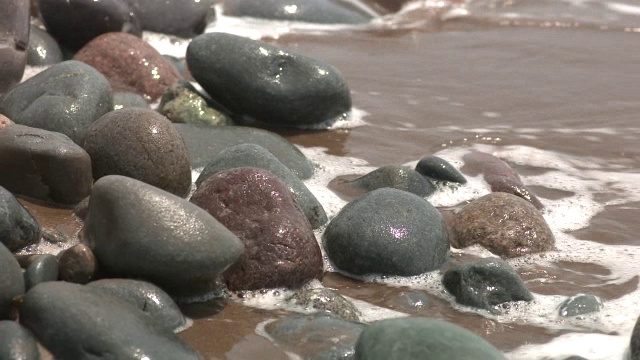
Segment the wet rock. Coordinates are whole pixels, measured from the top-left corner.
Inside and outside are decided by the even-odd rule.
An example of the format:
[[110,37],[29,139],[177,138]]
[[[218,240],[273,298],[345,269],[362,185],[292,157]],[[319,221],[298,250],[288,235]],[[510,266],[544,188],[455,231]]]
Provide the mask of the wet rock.
[[509,258],[550,250],[554,247],[555,239],[547,223],[539,211],[529,202],[511,194],[500,192],[496,192],[484,196],[471,202],[455,215],[452,222],[453,246],[462,248],[476,244],[481,245],[496,255]]
[[15,194],[19,194],[38,199],[43,201],[69,205],[77,203],[89,194],[92,185],[91,166],[91,160],[86,152],[65,135],[58,133],[15,124],[7,127],[0,132],[0,185]]
[[25,291],[24,281],[22,271],[18,262],[10,251],[5,246],[0,243],[0,320],[8,319],[11,317],[12,307],[12,302],[15,297],[22,295]]
[[0,115],[0,130],[4,129],[5,127],[9,125],[13,124],[15,123],[5,116],[1,114]]
[[630,341],[630,345],[629,350],[630,360],[640,360],[640,317],[639,317],[633,329]]
[[567,317],[575,316],[592,313],[600,311],[603,305],[601,300],[597,297],[593,295],[587,294],[578,294],[578,295],[571,297],[562,302],[559,306],[559,312],[560,316]]
[[31,25],[27,55],[27,64],[34,66],[52,65],[63,61],[63,54],[58,44],[55,39],[45,31],[34,25]]
[[181,136],[167,119],[160,114],[150,109],[132,108],[127,108],[110,112],[99,119],[88,129],[82,145],[91,157],[92,162],[93,176],[96,180],[107,175],[122,175],[136,179],[183,197],[188,194],[191,186],[191,171],[187,149]]
[[126,2],[119,0],[100,1],[90,0],[39,0],[39,7],[42,18],[49,33],[59,41],[61,45],[72,51],[76,51],[95,38],[103,34],[113,32],[127,32],[141,37],[142,30],[138,19]]
[[204,210],[179,197],[134,179],[113,175],[101,178],[94,184],[88,212],[82,232],[83,240],[92,248],[101,268],[114,277],[134,278],[146,280],[158,285],[173,296],[187,297],[207,294],[215,288],[214,278],[227,269],[242,253],[242,243],[238,238]]
[[45,254],[41,255],[35,255],[26,269],[24,275],[26,291],[39,284],[45,282],[58,280],[58,272],[59,266],[57,257],[50,254]]
[[314,170],[311,163],[300,150],[283,137],[275,133],[259,129],[239,126],[227,127],[219,127],[189,124],[175,124],[176,129],[180,132],[186,143],[190,156],[192,167],[197,168],[206,166],[212,158],[225,149],[232,146],[242,144],[255,144],[261,146],[269,151],[292,171],[295,175],[304,180],[312,177]]
[[162,1],[152,0],[124,0],[136,14],[139,18],[144,30],[176,35],[183,37],[189,38],[202,33],[205,29],[207,25],[215,19],[214,0],[166,0]]
[[328,24],[361,24],[369,22],[376,14],[371,10],[366,8],[364,4],[357,2],[358,6],[348,2],[342,2],[315,0],[225,0],[224,2],[224,11],[226,15],[241,17],[250,17],[281,20]]
[[463,305],[489,310],[494,313],[499,313],[495,306],[506,302],[517,301],[533,301],[533,296],[519,276],[507,263],[498,258],[486,258],[475,262],[457,265],[446,271],[442,279],[443,286],[455,297],[457,302]]
[[425,293],[418,291],[409,290],[407,291],[402,291],[397,295],[392,298],[392,301],[398,311],[410,313],[415,313],[427,307],[430,301],[428,297]]
[[73,208],[73,212],[78,218],[83,219],[86,215],[88,208],[90,197],[88,196],[81,201]]
[[320,311],[327,312],[335,316],[345,320],[358,321],[361,315],[358,309],[348,300],[334,290],[325,288],[318,288],[316,289],[300,289],[287,299],[288,302],[301,306],[308,310],[313,309]]
[[371,192],[347,204],[329,224],[324,234],[324,243],[327,254],[337,268],[356,275],[375,274],[410,276],[438,269],[447,259],[449,248],[446,226],[441,215],[430,203],[414,194],[392,188],[382,188]]
[[182,78],[175,67],[170,63],[153,47],[138,37],[125,33],[119,32],[104,34],[92,40],[74,55],[74,59],[84,62],[94,67],[108,79],[114,90],[135,92],[143,96],[151,102],[156,101],[169,87]]
[[213,125],[232,125],[231,119],[223,113],[209,105],[206,99],[196,91],[196,90],[188,81],[180,81],[172,86],[162,97],[159,107],[159,111],[174,123],[187,123]]
[[69,248],[63,251],[59,254],[59,279],[70,283],[85,284],[93,280],[98,272],[98,264],[92,251],[87,245],[80,243]]
[[105,77],[93,68],[81,62],[75,61],[66,61],[55,65],[18,85],[5,96],[0,102],[0,112],[18,124],[24,125],[65,134],[78,144],[82,138],[87,127],[97,119],[112,110],[112,100],[111,89]]
[[7,247],[11,252],[15,252],[29,245],[37,243],[40,238],[40,227],[37,221],[33,217],[17,200],[8,190],[0,186],[0,243]]
[[31,330],[42,343],[58,359],[97,359],[101,358],[126,359],[137,359],[143,356],[154,359],[202,359],[198,354],[172,332],[161,327],[141,311],[133,306],[113,296],[105,296],[103,292],[86,286],[61,282],[48,282],[36,286],[27,293],[20,309],[20,320],[23,325]]
[[211,159],[196,181],[198,186],[209,177],[221,171],[239,167],[253,167],[266,170],[277,177],[284,182],[293,195],[295,199],[314,229],[318,228],[327,222],[327,217],[323,207],[302,181],[289,169],[283,164],[272,154],[261,146],[252,144],[241,144],[226,149]]
[[214,100],[230,111],[240,120],[251,122],[256,121],[270,125],[295,127],[315,125],[340,116],[351,109],[350,93],[345,80],[338,70],[322,61],[291,53],[265,43],[225,33],[207,33],[194,38],[187,49],[187,64],[193,76]]
[[113,93],[113,110],[118,110],[124,108],[138,107],[141,108],[149,108],[149,105],[145,99],[140,95],[135,93],[124,91],[117,91]]
[[115,296],[133,305],[148,315],[164,328],[170,331],[175,331],[182,327],[186,324],[186,320],[183,314],[170,296],[160,288],[148,282],[136,280],[124,279],[104,279],[89,283],[87,286],[104,292],[110,295]]
[[368,192],[377,189],[386,187],[406,191],[417,195],[421,197],[425,197],[431,195],[436,189],[432,183],[414,170],[403,166],[395,165],[390,165],[379,168],[367,174],[347,183],[351,185]]
[[42,229],[41,233],[42,239],[43,241],[48,242],[54,244],[61,244],[70,242],[70,238],[60,231],[56,229]]
[[495,347],[477,335],[459,326],[440,320],[417,317],[391,319],[374,322],[362,332],[356,345],[355,354],[357,359],[377,360],[382,359],[420,359],[441,360],[464,359],[503,360],[507,359]]
[[0,322],[0,359],[7,360],[40,360],[40,355],[36,340],[29,330],[15,322],[5,320]]
[[20,81],[23,75],[26,63],[30,24],[30,18],[29,14],[30,10],[28,1],[4,1],[0,7],[0,43],[0,79],[0,94],[4,93]]
[[274,175],[262,169],[254,168],[236,168],[217,173],[205,180],[192,196],[191,201],[206,210],[231,231],[238,236],[244,245],[244,253],[240,258],[224,275],[228,288],[233,291],[280,287],[297,288],[310,280],[322,278],[323,272],[322,254],[310,225],[303,212],[296,203],[287,186]]
[[431,155],[423,157],[417,164],[415,170],[419,173],[434,180],[451,182],[465,184],[467,180],[455,167],[445,160],[439,157]]

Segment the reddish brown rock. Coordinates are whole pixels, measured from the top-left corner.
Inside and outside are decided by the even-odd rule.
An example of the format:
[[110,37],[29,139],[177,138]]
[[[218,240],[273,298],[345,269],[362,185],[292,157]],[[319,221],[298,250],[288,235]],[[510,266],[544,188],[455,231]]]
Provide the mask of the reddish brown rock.
[[493,253],[502,257],[511,258],[553,249],[555,241],[554,237],[548,225],[540,212],[529,202],[511,194],[500,192],[495,192],[473,201],[456,214],[452,223],[452,246],[462,248],[476,244],[480,244]]
[[61,252],[58,257],[59,267],[59,276],[60,280],[73,283],[85,284],[95,279],[98,269],[97,261],[91,249],[84,244],[78,244]]
[[245,250],[239,260],[223,275],[230,290],[252,290],[277,287],[297,288],[313,278],[321,278],[323,274],[323,265],[321,252],[309,222],[286,186],[274,175],[262,169],[244,167],[219,172],[202,183],[191,199],[192,202],[206,210],[242,240]]
[[92,66],[102,73],[110,82],[114,90],[127,91],[138,93],[152,102],[159,98],[169,87],[182,78],[176,68],[150,45],[141,39],[129,34],[120,32],[114,32],[101,35],[87,44],[74,56],[75,60],[82,61]]
[[0,115],[0,130],[1,130],[7,126],[15,123],[5,116],[1,114]]

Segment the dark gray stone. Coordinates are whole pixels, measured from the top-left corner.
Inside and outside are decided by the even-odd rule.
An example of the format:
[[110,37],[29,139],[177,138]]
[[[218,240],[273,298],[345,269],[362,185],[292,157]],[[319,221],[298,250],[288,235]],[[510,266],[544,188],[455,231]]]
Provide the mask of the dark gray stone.
[[630,341],[629,354],[630,360],[640,360],[640,317],[639,317],[633,329]]
[[384,187],[393,188],[413,193],[421,197],[425,197],[431,195],[436,189],[433,183],[426,179],[416,171],[407,167],[396,165],[392,165],[379,168],[363,176],[348,182],[351,185],[366,191],[370,191]]
[[59,276],[60,280],[73,283],[85,284],[93,280],[96,276],[98,272],[98,266],[97,261],[91,249],[84,244],[80,243],[69,248],[63,251],[59,254]]
[[285,183],[293,195],[296,201],[301,208],[314,229],[318,228],[327,222],[327,217],[323,207],[302,181],[288,168],[273,155],[269,151],[258,145],[252,144],[241,144],[226,149],[221,152],[211,159],[196,181],[198,186],[205,180],[211,176],[221,171],[239,167],[254,167],[264,169],[276,176]]
[[10,251],[5,246],[0,243],[0,320],[9,319],[11,315],[13,299],[18,296],[23,295],[25,291],[24,280],[20,266],[18,262]]
[[211,125],[232,125],[232,121],[227,115],[213,107],[188,81],[179,81],[168,89],[162,97],[159,107],[159,112],[165,116],[174,123],[189,123]]
[[234,35],[222,33],[207,33],[194,38],[187,49],[187,63],[192,75],[214,100],[230,111],[234,116],[234,120],[250,122],[255,121],[269,125],[294,127],[316,125],[338,117],[349,111],[351,107],[350,92],[342,75],[336,68],[319,60],[287,52],[281,49],[265,43]]
[[339,269],[356,275],[375,274],[410,276],[438,269],[447,259],[449,248],[447,230],[442,216],[432,205],[422,198],[404,191],[388,188],[382,188],[366,194],[362,197],[347,204],[329,224],[324,234],[324,244],[328,256]]
[[199,355],[171,331],[162,328],[140,310],[118,298],[113,296],[105,296],[103,292],[86,286],[61,282],[46,282],[35,287],[26,294],[20,310],[20,320],[23,325],[31,330],[41,342],[57,359],[139,359],[143,358],[156,359],[202,359]]
[[187,38],[192,37],[203,32],[209,23],[215,20],[214,0],[165,0],[161,1],[153,0],[124,0],[137,15],[144,30],[176,35]]
[[40,226],[30,213],[24,208],[8,190],[0,186],[0,242],[6,246],[11,252],[15,252],[27,246],[38,242],[41,234]]
[[23,75],[26,63],[30,26],[30,5],[29,1],[3,1],[0,7],[0,41],[0,77],[0,94],[4,93],[20,81]]
[[91,160],[88,154],[66,136],[60,133],[14,124],[0,130],[0,185],[13,193],[22,195],[44,201],[68,205],[76,204],[88,195],[92,186]]
[[63,61],[63,54],[56,40],[47,32],[32,24],[30,32],[28,49],[27,54],[27,62],[29,65],[36,66],[52,65]]
[[82,232],[83,239],[92,249],[102,269],[115,277],[137,278],[149,281],[161,287],[173,296],[200,296],[211,292],[215,286],[214,280],[243,254],[242,243],[238,238],[204,210],[177,196],[134,179],[114,175],[101,178],[94,184],[88,212]]
[[0,322],[0,359],[7,360],[40,360],[40,355],[37,344],[37,341],[28,329],[15,322],[5,320]]
[[297,291],[287,299],[287,301],[303,307],[307,310],[313,309],[330,313],[335,316],[346,320],[355,321],[359,321],[360,313],[358,309],[348,300],[334,290],[325,288],[319,288],[315,289],[302,289]]
[[75,142],[79,143],[84,135],[85,130],[98,118],[112,109],[112,101],[111,88],[106,78],[92,67],[81,62],[71,60],[57,64],[25,81],[14,88],[0,101],[0,112],[18,124],[24,125],[65,134]]
[[258,18],[328,24],[361,24],[369,22],[375,15],[374,10],[366,9],[364,4],[360,3],[358,7],[349,2],[343,1],[311,0],[224,0],[224,11],[226,15],[253,17]]
[[56,256],[49,254],[44,254],[42,255],[36,255],[30,262],[24,274],[25,284],[26,291],[39,284],[45,282],[58,280],[59,271],[59,264]]
[[517,301],[533,301],[533,296],[515,270],[504,261],[498,258],[486,258],[475,262],[457,265],[446,271],[442,279],[443,286],[456,298],[457,303],[469,306],[488,310],[494,313],[499,313],[495,306],[506,302]]
[[564,301],[559,305],[559,315],[565,317],[569,317],[592,313],[600,311],[603,305],[601,300],[597,297],[593,295],[587,294],[580,294],[570,297]]
[[123,91],[117,91],[113,93],[113,110],[118,110],[124,108],[129,108],[133,107],[146,108],[148,109],[150,107],[146,100],[140,95],[136,93]]
[[452,165],[445,160],[439,157],[431,155],[423,157],[417,164],[415,170],[422,175],[435,180],[453,182],[463,184],[467,182],[466,178]]

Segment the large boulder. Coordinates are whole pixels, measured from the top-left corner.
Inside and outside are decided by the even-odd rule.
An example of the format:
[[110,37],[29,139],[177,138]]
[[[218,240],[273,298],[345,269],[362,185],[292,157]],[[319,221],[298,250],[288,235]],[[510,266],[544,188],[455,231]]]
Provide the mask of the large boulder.
[[0,243],[4,244],[10,251],[15,252],[27,246],[39,242],[41,232],[39,224],[33,217],[17,200],[8,190],[0,186]]

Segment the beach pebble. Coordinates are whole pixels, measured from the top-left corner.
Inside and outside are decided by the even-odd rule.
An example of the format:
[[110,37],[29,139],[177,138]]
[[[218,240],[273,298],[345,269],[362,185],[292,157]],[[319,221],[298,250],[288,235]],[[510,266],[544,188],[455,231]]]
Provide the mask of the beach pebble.
[[15,123],[51,131],[59,132],[66,135],[76,143],[80,142],[87,127],[97,119],[112,109],[112,99],[111,88],[105,77],[93,68],[84,63],[72,60],[59,63],[41,72],[13,88],[0,102],[0,112],[15,122]]
[[314,289],[301,289],[297,291],[286,300],[289,302],[305,308],[307,310],[316,310],[330,313],[334,316],[341,318],[345,320],[358,321],[361,315],[359,310],[351,302],[334,290],[326,288],[318,288]]
[[45,282],[58,280],[59,270],[59,264],[56,255],[46,254],[34,255],[31,260],[24,273],[25,285],[26,291],[39,284]]
[[153,47],[138,37],[125,33],[117,32],[104,34],[94,39],[77,52],[74,56],[74,60],[82,61],[92,66],[104,75],[110,82],[114,90],[135,92],[143,96],[151,102],[156,101],[169,87],[182,78],[175,67],[169,62]]
[[70,205],[78,203],[89,194],[92,185],[91,160],[88,154],[66,136],[60,133],[15,124],[0,130],[0,185],[15,194],[19,194],[48,202]]
[[13,124],[14,124],[14,122],[5,116],[1,114],[0,115],[0,130],[1,130],[7,126]]
[[448,259],[449,247],[447,231],[443,218],[436,208],[422,198],[404,191],[388,188],[382,188],[371,192],[347,204],[329,224],[324,234],[324,244],[328,256],[338,269],[357,275],[376,274],[410,276],[438,269]]
[[429,305],[430,301],[428,297],[425,293],[421,291],[411,290],[407,290],[401,292],[393,297],[391,300],[394,306],[393,309],[403,312],[410,313],[416,313],[425,308]]
[[108,294],[119,298],[133,305],[148,315],[164,328],[173,332],[186,325],[186,319],[174,301],[165,291],[153,284],[145,281],[126,279],[103,279],[89,283],[87,286],[97,290],[103,291]]
[[40,354],[38,348],[37,341],[33,335],[28,329],[13,321],[4,320],[0,322],[0,359],[7,360],[40,360]]
[[4,93],[20,81],[23,75],[26,63],[30,26],[30,5],[29,1],[15,0],[2,1],[0,8],[0,43],[0,94]]
[[417,317],[391,319],[374,322],[363,331],[356,344],[356,359],[381,360],[401,359],[406,360],[420,359],[439,360],[466,359],[499,360],[505,360],[505,356],[492,345],[479,336],[459,326],[441,320]]
[[633,329],[630,341],[630,345],[629,350],[630,360],[640,360],[640,316],[638,318]]
[[113,277],[133,278],[146,280],[158,285],[174,297],[193,297],[206,295],[215,289],[215,278],[235,262],[242,253],[242,241],[204,210],[177,196],[134,179],[116,175],[100,178],[94,185],[89,206],[82,233],[82,239],[92,248],[101,269]]
[[433,183],[426,179],[415,170],[403,166],[395,165],[390,165],[379,168],[363,176],[348,182],[348,184],[368,192],[377,189],[386,187],[406,191],[417,195],[421,197],[425,197],[431,195],[436,189]]
[[506,302],[517,301],[533,301],[533,296],[515,270],[504,261],[498,258],[486,258],[474,262],[457,265],[446,271],[443,276],[442,283],[449,293],[455,296],[456,302],[460,304],[487,310],[494,313],[499,313],[495,306]]
[[445,160],[439,157],[431,155],[432,156],[426,156],[419,160],[415,168],[416,171],[426,177],[439,181],[444,181],[465,184],[467,180],[455,167]]
[[342,74],[332,66],[319,60],[291,53],[265,43],[234,35],[222,33],[207,33],[194,38],[187,49],[187,64],[193,76],[212,98],[234,114],[234,119],[250,122],[255,121],[270,125],[295,127],[318,124],[342,115],[351,109],[350,91]]
[[137,15],[145,31],[149,31],[177,35],[182,37],[189,38],[202,33],[210,22],[215,20],[214,0],[165,0],[161,1],[155,0],[124,0]]
[[288,187],[274,175],[262,169],[245,167],[226,170],[213,175],[203,182],[193,195],[190,201],[204,209],[240,238],[244,246],[244,253],[240,258],[224,275],[228,288],[233,291],[281,287],[296,288],[313,279],[321,279],[323,275],[323,267],[322,254],[309,222],[291,194]]
[[181,136],[166,117],[150,109],[134,108],[126,108],[108,113],[99,119],[88,128],[82,146],[91,157],[93,176],[96,180],[107,175],[123,175],[142,181],[182,197],[188,196],[191,185],[191,171],[188,152]]
[[15,252],[39,241],[41,232],[39,224],[33,217],[17,200],[8,190],[0,186],[0,243],[7,247],[11,252]]
[[318,228],[323,225],[328,221],[326,214],[322,206],[313,194],[299,178],[273,155],[269,151],[258,145],[252,144],[241,144],[226,149],[221,152],[211,159],[196,181],[198,186],[209,177],[221,171],[239,167],[253,167],[263,169],[278,177],[281,181],[285,183],[295,200],[302,210],[314,229]]
[[202,95],[197,92],[193,85],[186,81],[180,81],[173,85],[163,94],[159,108],[159,112],[166,116],[172,123],[190,123],[212,125],[232,125],[231,119],[224,113],[212,107]]
[[511,258],[550,250],[554,248],[555,239],[553,234],[541,213],[529,202],[512,194],[500,192],[494,192],[473,201],[460,210],[454,217],[452,223],[452,246],[459,248],[464,248],[476,244],[480,244],[494,254],[502,257]]
[[139,359],[143,356],[150,359],[202,359],[199,355],[174,333],[159,326],[151,318],[135,307],[124,301],[113,296],[107,296],[101,291],[87,286],[62,282],[46,282],[35,287],[26,294],[20,310],[20,322],[34,333],[40,342],[58,359]]
[[113,110],[118,110],[124,108],[138,107],[141,108],[148,108],[150,107],[148,103],[143,96],[136,93],[125,91],[115,91],[113,94]]
[[601,300],[596,296],[589,294],[579,294],[568,298],[559,305],[559,315],[565,317],[569,317],[592,313],[600,311],[603,305]]
[[52,65],[63,61],[63,55],[59,45],[53,37],[47,32],[34,25],[31,25],[27,55],[27,64],[34,66]]
[[303,180],[311,178],[314,172],[313,165],[299,149],[282,136],[272,132],[260,129],[239,126],[223,127],[189,124],[174,124],[175,128],[179,131],[183,138],[187,147],[193,168],[200,168],[206,166],[214,156],[229,147],[241,144],[256,144],[266,149],[285,165],[298,177]]
[[364,11],[365,4],[355,1],[360,5],[359,7],[351,5],[347,2],[339,2],[320,0],[223,0],[225,15],[229,15],[239,17],[247,17],[316,23],[329,24],[361,24],[369,22],[373,17],[374,13],[371,11]]
[[18,262],[12,253],[5,246],[0,243],[0,320],[9,319],[11,315],[12,305],[13,299],[18,296],[23,295],[25,291],[25,286],[22,271]]
[[58,255],[59,269],[59,279],[68,282],[81,284],[85,284],[95,279],[98,272],[98,264],[92,250],[85,244],[79,243],[63,251]]

